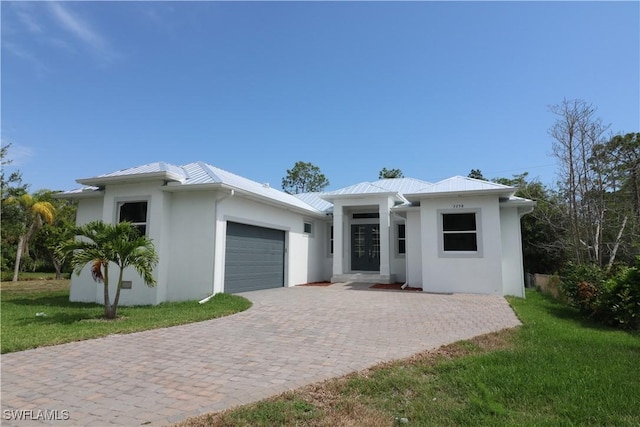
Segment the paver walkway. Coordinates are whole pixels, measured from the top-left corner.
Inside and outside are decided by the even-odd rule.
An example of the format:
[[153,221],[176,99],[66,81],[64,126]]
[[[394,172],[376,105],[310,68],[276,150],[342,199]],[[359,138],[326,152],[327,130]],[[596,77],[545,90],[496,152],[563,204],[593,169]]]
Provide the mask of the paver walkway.
[[[1,357],[3,426],[45,424],[73,426],[109,426],[165,425],[193,416],[259,400],[286,390],[365,368],[382,361],[406,357],[423,350],[521,324],[502,297],[463,294],[437,295],[424,293],[370,290],[367,285],[335,284],[329,287],[294,287],[244,293],[255,304],[250,310],[227,317],[198,323],[125,335],[121,335],[7,354]],[[34,418],[46,410],[55,417],[70,419],[48,422],[7,420],[15,410],[33,410],[29,417]]]

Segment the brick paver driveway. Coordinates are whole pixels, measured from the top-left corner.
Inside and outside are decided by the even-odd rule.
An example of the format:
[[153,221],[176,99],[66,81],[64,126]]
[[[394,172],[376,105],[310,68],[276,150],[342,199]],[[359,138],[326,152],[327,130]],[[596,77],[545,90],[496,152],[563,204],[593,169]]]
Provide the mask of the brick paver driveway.
[[24,416],[34,418],[46,411],[55,418],[71,418],[51,423],[57,425],[106,426],[164,425],[192,416],[258,400],[283,391],[371,366],[379,362],[409,356],[420,351],[474,336],[518,325],[519,321],[503,298],[495,296],[465,295],[436,295],[424,293],[370,290],[367,285],[336,284],[329,287],[296,287],[244,293],[255,304],[250,310],[228,317],[187,325],[126,335],[120,335],[3,355],[1,360],[3,425],[32,425],[36,422],[8,420],[16,410],[34,410]]

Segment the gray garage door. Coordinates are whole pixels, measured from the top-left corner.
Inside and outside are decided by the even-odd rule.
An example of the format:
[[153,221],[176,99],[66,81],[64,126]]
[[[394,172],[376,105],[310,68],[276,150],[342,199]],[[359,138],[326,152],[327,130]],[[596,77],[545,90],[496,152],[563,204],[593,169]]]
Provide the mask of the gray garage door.
[[235,293],[253,290],[273,288],[284,286],[284,252],[285,232],[283,231],[231,222],[227,222],[227,230],[225,260],[225,268],[224,291],[228,293]]

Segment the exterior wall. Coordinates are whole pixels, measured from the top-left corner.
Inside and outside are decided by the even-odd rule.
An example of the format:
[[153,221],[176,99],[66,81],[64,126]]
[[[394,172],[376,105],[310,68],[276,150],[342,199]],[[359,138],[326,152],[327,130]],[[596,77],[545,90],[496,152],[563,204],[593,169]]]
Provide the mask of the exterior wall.
[[[102,285],[97,283],[92,279],[89,268],[85,267],[79,276],[73,273],[71,277],[70,294],[70,301],[83,302],[95,302],[98,291],[102,292]],[[103,197],[98,198],[82,199],[79,200],[76,218],[76,225],[80,226],[102,218],[103,206]]]
[[516,207],[509,208],[500,208],[501,220],[502,252],[502,261],[503,291],[505,295],[511,295],[521,297],[525,297],[524,288],[524,279],[520,216]]
[[[160,261],[154,273],[158,285],[154,287],[148,287],[137,272],[132,268],[125,269],[123,280],[132,282],[132,289],[121,289],[120,300],[120,305],[134,305],[157,304],[163,301],[159,297],[159,290],[166,286],[166,277],[159,276],[159,272],[163,271],[162,263],[166,262],[167,254],[163,251],[167,246],[163,243],[167,240],[170,224],[166,223],[165,215],[165,198],[169,195],[162,190],[162,181],[133,184],[128,184],[107,186],[105,190],[102,220],[107,223],[114,223],[118,221],[118,202],[147,200],[147,235],[153,242]],[[112,299],[116,291],[116,281],[112,280],[110,287],[110,296]],[[101,288],[97,296],[97,302],[103,303],[103,294]],[[110,271],[112,276],[118,271],[112,267]]]
[[422,249],[421,240],[420,211],[416,209],[407,212],[406,227],[406,244],[407,282],[410,287],[422,287]]
[[[278,229],[286,231],[285,252],[285,286],[293,286],[310,282],[319,281],[324,279],[323,259],[325,255],[325,236],[322,232],[322,221],[317,219],[308,217],[301,214],[248,199],[238,195],[223,200],[218,207],[218,214],[226,221],[230,221],[270,228]],[[312,222],[312,235],[304,233],[304,222]],[[226,244],[222,240],[220,253],[224,254]],[[220,283],[216,288],[222,288]]]
[[323,266],[322,277],[321,281],[330,281],[331,279],[333,268],[333,255],[330,248],[331,242],[331,227],[333,227],[333,222],[329,221],[324,223],[324,241],[325,245],[324,250],[324,258],[322,262]]
[[[392,219],[390,229],[389,249],[390,257],[390,273],[395,276],[396,282],[402,283],[406,282],[406,255],[407,249],[405,245],[405,254],[398,254],[397,225],[405,223],[403,219],[392,215]],[[405,237],[406,235],[406,227],[405,229]]]
[[[501,229],[498,196],[487,196],[485,197],[459,197],[428,199],[421,200],[420,217],[421,226],[422,286],[424,291],[446,293],[478,293],[503,295],[502,270]],[[480,232],[478,239],[479,255],[461,254],[451,257],[443,257],[438,247],[442,238],[438,218],[443,211],[449,213],[462,213],[476,210],[480,213],[478,225]]]
[[[167,257],[168,239],[170,224],[165,222],[169,195],[162,190],[162,181],[136,184],[111,185],[106,187],[103,198],[86,204],[82,199],[78,209],[78,223],[84,223],[95,220],[101,220],[107,223],[115,223],[118,219],[118,203],[128,201],[147,201],[147,234],[153,241],[160,260],[154,274],[158,284],[154,287],[147,287],[139,275],[133,268],[129,268],[124,271],[123,280],[132,282],[132,289],[121,289],[120,300],[120,305],[134,305],[157,304],[162,301],[162,297],[166,292],[166,276],[167,266],[162,264]],[[102,304],[104,300],[103,288],[102,284],[96,284],[89,272],[89,267],[85,267],[81,275],[73,280],[70,301],[90,301]],[[110,298],[113,299],[116,291],[118,270],[116,264],[110,264]],[[84,289],[93,289],[93,297],[89,298],[88,292]]]
[[199,191],[197,192],[176,192],[171,195],[171,205],[167,219],[165,224],[170,225],[168,257],[162,261],[168,266],[167,277],[167,292],[166,297],[168,301],[191,300],[200,300],[211,294],[213,289],[213,274],[214,246],[216,218],[215,214],[216,198],[219,194],[213,191]]

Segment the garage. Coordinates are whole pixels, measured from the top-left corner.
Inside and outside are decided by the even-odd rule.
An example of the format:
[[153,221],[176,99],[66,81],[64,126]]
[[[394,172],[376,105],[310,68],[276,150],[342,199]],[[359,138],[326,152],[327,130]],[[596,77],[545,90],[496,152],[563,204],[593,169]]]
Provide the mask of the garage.
[[224,293],[236,293],[248,291],[280,287],[284,286],[284,259],[285,231],[232,222],[227,222],[227,231],[225,257]]

